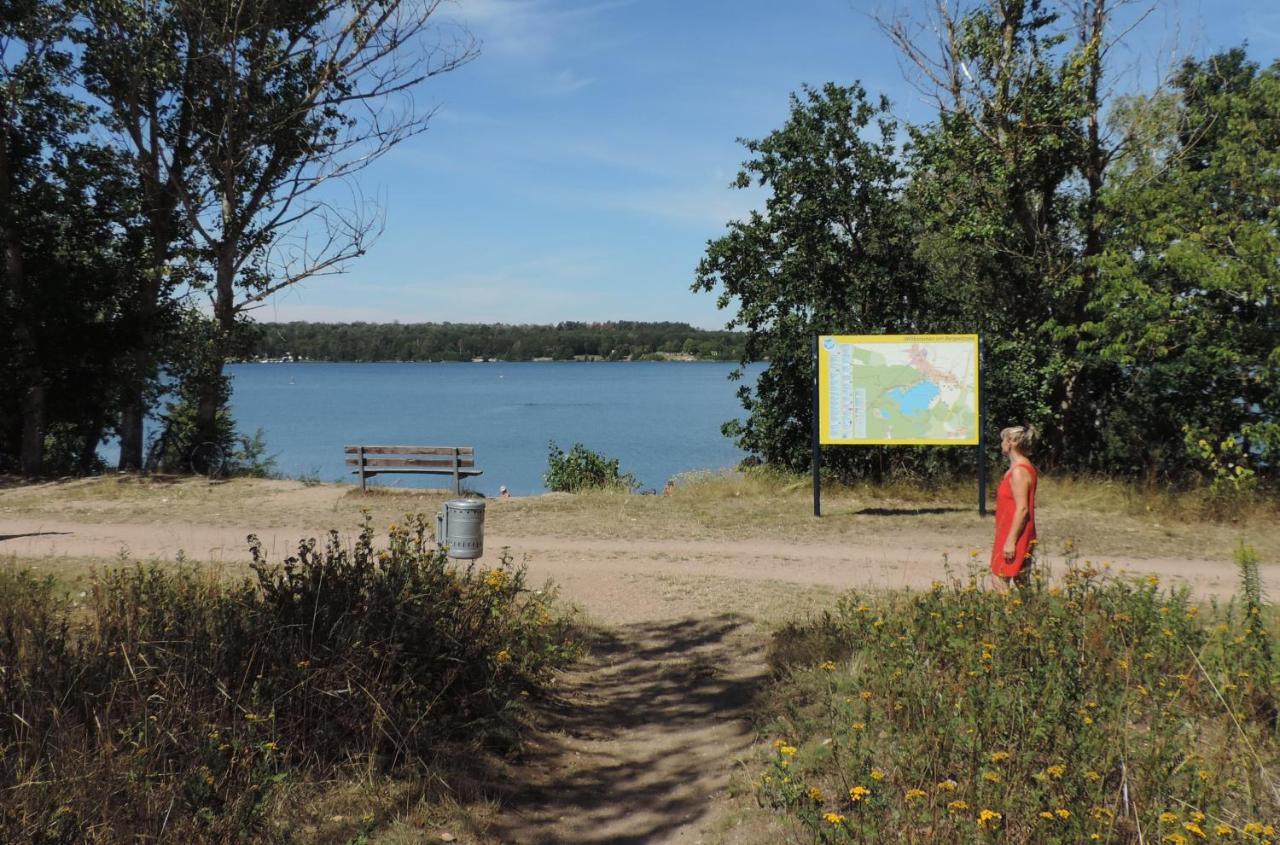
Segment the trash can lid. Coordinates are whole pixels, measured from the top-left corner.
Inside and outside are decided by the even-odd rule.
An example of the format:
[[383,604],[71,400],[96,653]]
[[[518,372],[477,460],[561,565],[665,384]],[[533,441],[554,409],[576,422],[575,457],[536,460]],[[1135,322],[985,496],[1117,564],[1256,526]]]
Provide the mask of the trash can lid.
[[460,498],[458,499],[452,499],[445,502],[446,507],[453,510],[484,510],[486,502],[482,499],[470,498]]

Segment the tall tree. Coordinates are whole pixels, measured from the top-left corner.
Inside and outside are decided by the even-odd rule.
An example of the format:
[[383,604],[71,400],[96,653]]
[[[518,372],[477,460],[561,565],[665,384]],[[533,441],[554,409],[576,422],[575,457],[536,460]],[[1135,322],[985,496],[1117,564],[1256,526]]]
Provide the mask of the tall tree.
[[134,340],[120,370],[121,416],[118,426],[120,446],[119,470],[142,470],[144,421],[156,398],[158,372],[171,329],[179,318],[177,298],[194,272],[189,260],[190,228],[180,210],[180,199],[202,139],[194,122],[197,80],[192,56],[202,48],[200,33],[192,31],[167,3],[141,0],[83,0],[83,22],[72,34],[83,45],[81,75],[86,89],[104,104],[106,127],[117,135],[132,165],[143,218],[134,229],[146,252],[126,314]]
[[[810,351],[816,333],[918,331],[927,328],[912,260],[909,225],[898,197],[902,173],[893,140],[897,129],[886,100],[871,101],[860,86],[827,85],[820,90],[806,89],[793,98],[787,124],[764,139],[742,142],[752,155],[737,177],[736,188],[758,186],[768,191],[764,212],[753,211],[747,220],[730,222],[728,234],[710,243],[698,267],[694,290],[718,291],[720,308],[737,307],[727,326],[748,331],[744,362],[766,359],[771,363],[753,388],[743,385],[738,394],[749,415],[744,423],[729,422],[724,428],[742,447],[773,464],[799,469],[808,466],[813,371]],[[848,450],[832,455],[832,469],[842,470],[861,457]]]
[[1275,476],[1280,472],[1280,199],[1280,61],[1262,71],[1237,48],[1199,62],[1188,60],[1176,74],[1172,91],[1130,101],[1115,116],[1129,134],[1150,140],[1119,160],[1119,171],[1103,195],[1114,227],[1101,263],[1101,289],[1088,325],[1091,347],[1126,373],[1126,399],[1104,418],[1109,463],[1154,477],[1178,477],[1201,469]]
[[194,0],[172,0],[175,14],[200,36],[201,50],[191,58],[197,82],[194,123],[205,142],[198,149],[196,171],[183,187],[181,202],[210,275],[208,291],[216,328],[196,404],[196,436],[213,440],[220,397],[224,394],[222,363],[241,343],[238,322],[246,310],[276,292],[313,276],[341,271],[347,262],[363,254],[379,223],[368,207],[339,204],[335,183],[346,180],[404,140],[426,130],[431,111],[416,110],[412,94],[424,80],[460,67],[476,55],[473,41],[425,42],[442,34],[432,20],[443,0],[327,0],[317,3],[281,3],[270,0],[224,0],[211,4]]
[[[222,362],[243,349],[242,314],[273,293],[313,276],[341,271],[347,262],[363,254],[378,226],[377,210],[364,202],[344,203],[342,187],[352,196],[351,177],[399,143],[425,130],[432,111],[416,109],[412,95],[426,79],[462,66],[477,54],[470,36],[435,25],[441,0],[322,0],[318,2],[278,2],[274,0],[92,0],[95,23],[86,65],[132,146],[147,200],[153,256],[151,286],[139,300],[140,315],[152,309],[151,298],[197,290],[208,295],[213,318],[201,366],[189,370],[196,440],[219,440],[218,412],[227,394]],[[194,270],[175,288],[170,269],[188,231]]]
[[884,27],[938,103],[938,119],[913,129],[912,202],[922,226],[919,253],[933,279],[967,293],[970,321],[988,335],[991,418],[1035,422],[1046,431],[1051,449],[1048,459],[1076,463],[1096,450],[1098,406],[1114,401],[1119,375],[1114,366],[1083,353],[1080,334],[1097,297],[1099,278],[1098,264],[1109,228],[1100,202],[1108,168],[1130,139],[1105,132],[1108,56],[1117,44],[1109,29],[1124,0],[1080,0],[1074,3],[1039,0],[986,0],[968,9],[937,3],[929,27],[939,35],[935,44],[921,37],[922,25],[909,19],[886,20]]
[[130,186],[116,153],[92,138],[92,112],[73,95],[74,63],[68,39],[74,17],[65,4],[43,0],[0,3],[0,247],[5,255],[0,271],[0,335],[6,345],[0,358],[0,391],[18,399],[0,408],[0,452],[18,454],[17,466],[27,475],[92,469],[97,463],[96,448],[116,415],[115,378],[120,349],[131,342],[118,314],[132,282],[134,246],[126,234],[134,213]]

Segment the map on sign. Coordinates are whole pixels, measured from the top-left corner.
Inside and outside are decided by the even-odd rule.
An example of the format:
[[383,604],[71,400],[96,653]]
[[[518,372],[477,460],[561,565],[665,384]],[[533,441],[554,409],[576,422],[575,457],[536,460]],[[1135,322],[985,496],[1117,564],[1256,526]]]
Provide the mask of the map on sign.
[[824,444],[973,445],[978,444],[978,339],[976,335],[866,336],[820,336],[818,350],[820,442]]

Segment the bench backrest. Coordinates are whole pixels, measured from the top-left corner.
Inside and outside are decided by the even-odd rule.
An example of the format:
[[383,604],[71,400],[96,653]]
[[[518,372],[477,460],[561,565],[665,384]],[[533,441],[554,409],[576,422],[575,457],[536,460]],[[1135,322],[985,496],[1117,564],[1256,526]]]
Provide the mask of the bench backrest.
[[345,445],[344,451],[349,457],[344,461],[348,465],[375,468],[438,468],[448,470],[455,468],[471,468],[475,466],[474,447],[367,445]]

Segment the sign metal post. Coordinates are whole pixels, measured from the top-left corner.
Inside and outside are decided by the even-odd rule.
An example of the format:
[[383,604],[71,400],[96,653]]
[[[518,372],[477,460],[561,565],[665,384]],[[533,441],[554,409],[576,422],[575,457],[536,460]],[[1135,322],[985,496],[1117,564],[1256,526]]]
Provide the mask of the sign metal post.
[[819,392],[819,337],[815,335],[813,343],[813,354],[812,358],[813,372],[812,388],[813,392],[812,405],[811,460],[813,479],[813,504],[815,517],[821,517],[821,494],[820,473],[821,455],[820,451]]
[[986,415],[985,363],[985,348],[981,333],[978,340],[978,381],[979,425],[977,455],[978,491],[978,510],[980,517],[985,517],[987,513],[987,497],[986,490],[987,482],[986,437],[987,424]]

